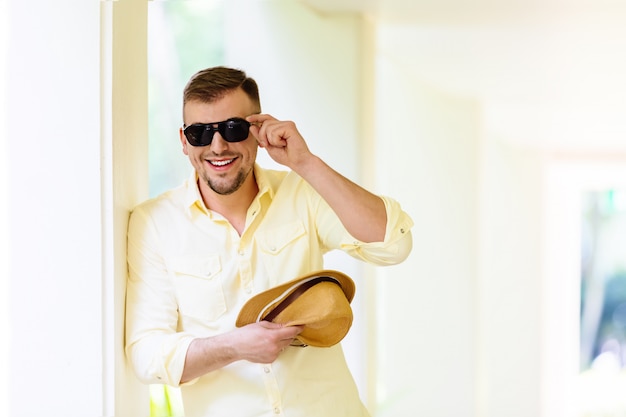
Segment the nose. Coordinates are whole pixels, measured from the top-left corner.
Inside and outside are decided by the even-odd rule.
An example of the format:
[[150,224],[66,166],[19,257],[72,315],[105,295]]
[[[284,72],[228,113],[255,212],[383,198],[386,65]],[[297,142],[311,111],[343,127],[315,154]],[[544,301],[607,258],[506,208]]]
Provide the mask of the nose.
[[210,147],[211,151],[216,155],[218,155],[224,152],[228,147],[228,142],[225,140],[223,138],[219,132],[215,132]]

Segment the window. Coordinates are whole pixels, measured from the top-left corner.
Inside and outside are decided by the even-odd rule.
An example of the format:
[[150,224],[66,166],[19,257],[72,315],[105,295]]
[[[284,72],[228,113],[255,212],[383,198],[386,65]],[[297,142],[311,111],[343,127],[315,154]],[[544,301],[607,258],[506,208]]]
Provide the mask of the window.
[[580,382],[583,395],[581,416],[626,415],[626,401],[622,392],[626,386],[626,190],[584,191],[582,206],[581,264],[580,364],[581,368]]
[[166,190],[177,186],[189,175],[191,167],[188,160],[182,152],[177,130],[182,126],[182,91],[189,77],[199,69],[222,64],[224,55],[222,21],[223,7],[221,2],[212,1],[190,0],[188,1],[175,1],[149,2],[148,19],[149,125],[149,163],[150,195],[155,196]]
[[[542,416],[594,417],[624,415],[626,406],[624,370],[608,364],[616,359],[609,354],[614,342],[604,343],[615,338],[608,326],[601,330],[605,301],[617,294],[614,278],[621,276],[626,261],[624,197],[626,190],[626,159],[622,156],[598,155],[594,158],[584,159],[577,156],[554,159],[548,167],[545,194],[545,207],[544,276],[542,282],[542,377]],[[604,277],[600,281],[590,274]]]

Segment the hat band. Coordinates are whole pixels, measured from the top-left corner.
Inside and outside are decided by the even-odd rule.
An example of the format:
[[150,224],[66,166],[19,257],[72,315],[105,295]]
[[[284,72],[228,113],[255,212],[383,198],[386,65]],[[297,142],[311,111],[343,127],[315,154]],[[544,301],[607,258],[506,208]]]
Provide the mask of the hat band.
[[340,283],[336,279],[329,277],[324,276],[322,277],[318,277],[304,283],[296,288],[296,290],[294,291],[281,302],[271,311],[264,317],[261,319],[263,320],[272,322],[282,311],[299,297],[305,292],[312,287],[322,282],[333,282],[340,286]]

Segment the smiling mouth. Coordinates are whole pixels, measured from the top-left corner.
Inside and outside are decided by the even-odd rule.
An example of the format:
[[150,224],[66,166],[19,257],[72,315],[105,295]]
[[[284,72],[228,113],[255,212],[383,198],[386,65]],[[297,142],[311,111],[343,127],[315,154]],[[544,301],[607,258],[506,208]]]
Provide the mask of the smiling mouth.
[[233,159],[215,160],[208,160],[208,163],[216,167],[223,167],[232,163],[236,158],[231,158]]

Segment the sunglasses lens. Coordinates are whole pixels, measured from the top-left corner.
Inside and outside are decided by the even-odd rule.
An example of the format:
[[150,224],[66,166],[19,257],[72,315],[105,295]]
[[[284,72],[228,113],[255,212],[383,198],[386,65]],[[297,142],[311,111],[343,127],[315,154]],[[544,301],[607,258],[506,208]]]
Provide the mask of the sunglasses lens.
[[213,137],[214,131],[210,127],[210,125],[199,124],[195,124],[189,126],[184,129],[184,133],[190,145],[195,146],[206,146],[210,145]]
[[244,119],[238,118],[233,118],[226,121],[219,125],[219,129],[220,133],[225,140],[229,142],[238,142],[247,139],[249,132],[250,123]]

